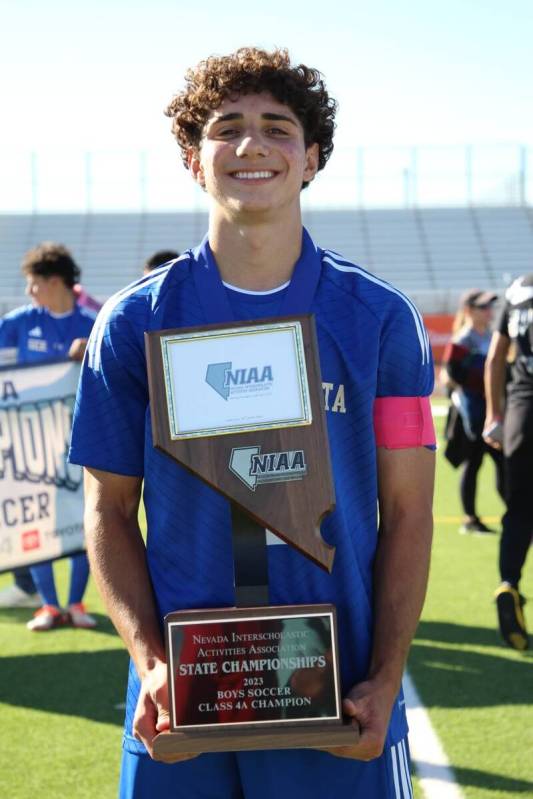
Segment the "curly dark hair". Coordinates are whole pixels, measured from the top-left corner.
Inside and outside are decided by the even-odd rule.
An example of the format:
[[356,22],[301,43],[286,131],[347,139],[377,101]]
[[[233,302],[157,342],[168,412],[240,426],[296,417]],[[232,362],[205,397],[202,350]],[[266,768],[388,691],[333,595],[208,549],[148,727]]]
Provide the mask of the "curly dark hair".
[[53,242],[42,242],[30,250],[24,255],[21,266],[22,272],[26,275],[30,274],[47,278],[53,276],[60,276],[67,288],[72,288],[80,279],[81,271],[75,262],[70,252],[64,245]]
[[186,72],[186,89],[175,95],[165,110],[165,114],[172,119],[172,130],[182,151],[182,158],[186,168],[188,151],[192,148],[199,148],[205,124],[212,112],[227,98],[236,99],[241,95],[268,92],[279,102],[289,106],[302,125],[306,148],[315,143],[319,144],[319,159],[318,170],[323,169],[333,149],[333,137],[335,126],[336,101],[329,96],[321,75],[318,71],[304,65],[292,66],[287,49],[276,49],[271,53],[254,47],[244,47],[227,56],[212,56]]

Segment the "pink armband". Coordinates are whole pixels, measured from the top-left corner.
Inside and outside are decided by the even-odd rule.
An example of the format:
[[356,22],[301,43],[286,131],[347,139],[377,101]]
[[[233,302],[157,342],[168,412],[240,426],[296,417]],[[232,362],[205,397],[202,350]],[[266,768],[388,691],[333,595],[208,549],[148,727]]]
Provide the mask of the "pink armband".
[[426,446],[435,446],[436,440],[429,396],[423,397],[384,397],[375,399],[373,415],[376,445],[392,449],[396,449]]

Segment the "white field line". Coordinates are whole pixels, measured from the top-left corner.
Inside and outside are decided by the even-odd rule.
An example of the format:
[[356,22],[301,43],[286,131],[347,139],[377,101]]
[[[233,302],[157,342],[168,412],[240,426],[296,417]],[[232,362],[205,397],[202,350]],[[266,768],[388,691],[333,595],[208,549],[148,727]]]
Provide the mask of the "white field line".
[[464,799],[464,795],[460,788],[455,781],[455,777],[447,757],[432,725],[426,710],[409,675],[405,673],[403,684],[409,726],[410,730],[409,743],[412,760],[422,790],[426,799]]
[[448,405],[441,404],[437,405],[432,403],[431,408],[433,416],[437,416],[442,417],[446,416],[448,412]]

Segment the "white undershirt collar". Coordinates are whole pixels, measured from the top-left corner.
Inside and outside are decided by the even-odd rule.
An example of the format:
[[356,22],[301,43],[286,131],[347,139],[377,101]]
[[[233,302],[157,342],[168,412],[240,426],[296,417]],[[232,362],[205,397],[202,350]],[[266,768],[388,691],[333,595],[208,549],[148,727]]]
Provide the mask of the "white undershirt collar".
[[249,295],[262,296],[267,295],[274,294],[283,290],[289,286],[291,280],[289,280],[279,286],[269,290],[262,291],[258,291],[248,290],[235,286],[224,281],[222,281],[224,286],[229,289],[233,291]]

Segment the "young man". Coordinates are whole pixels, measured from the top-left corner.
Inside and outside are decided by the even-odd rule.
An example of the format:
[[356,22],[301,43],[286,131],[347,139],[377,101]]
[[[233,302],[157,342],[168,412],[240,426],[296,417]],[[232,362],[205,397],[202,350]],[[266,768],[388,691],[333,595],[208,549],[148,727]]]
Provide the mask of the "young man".
[[60,243],[44,242],[29,250],[24,256],[21,267],[26,280],[26,293],[32,302],[5,315],[0,322],[0,365],[35,363],[69,357],[78,360],[82,359],[88,337],[96,317],[95,301],[84,293],[91,303],[80,302],[77,297],[82,291],[78,281],[81,273],[69,250]]
[[[318,249],[301,225],[300,192],[325,164],[332,150],[335,106],[316,70],[291,66],[287,53],[244,48],[225,58],[212,57],[187,74],[187,86],[166,109],[192,178],[211,196],[210,231],[200,246],[119,293],[106,304],[92,335],[82,374],[70,458],[86,467],[86,524],[94,573],[110,613],[131,654],[121,785],[121,797],[150,796],[265,799],[276,795],[324,799],[341,795],[380,799],[410,796],[404,700],[401,691],[402,671],[424,598],[429,560],[434,452],[428,397],[434,381],[428,339],[417,311],[400,292],[334,253]],[[269,549],[270,604],[334,603],[338,610],[344,711],[358,720],[363,734],[357,745],[332,752],[309,750],[206,754],[171,765],[150,760],[153,737],[168,726],[168,700],[161,618],[172,609],[233,606],[235,600],[229,502],[152,448],[143,331],[308,312],[315,313],[337,501],[336,511],[322,525],[324,536],[337,546],[334,568],[330,576],[277,538]],[[136,521],[143,480],[149,539],[146,550]],[[377,520],[378,491],[380,507],[379,536]]]
[[[32,302],[9,313],[0,322],[0,364],[34,364],[66,358],[81,360],[96,316],[96,311],[78,304],[75,290],[81,271],[65,246],[51,242],[44,242],[27,252],[22,263],[22,270],[26,278],[26,291]],[[71,579],[67,614],[60,608],[51,563],[45,563],[26,569],[15,570],[15,584],[5,590],[0,602],[3,606],[30,606],[38,588],[37,604],[42,605],[27,626],[31,631],[45,631],[68,621],[77,627],[93,627],[96,621],[86,613],[82,601],[89,575],[87,556],[83,553],[71,557]]]
[[[485,386],[487,401],[487,416],[483,438],[498,450],[503,444],[506,500],[507,509],[502,521],[502,534],[500,542],[499,565],[501,583],[496,592],[496,600],[499,626],[502,637],[509,646],[520,651],[528,649],[529,641],[523,610],[525,599],[519,592],[519,584],[533,534],[533,506],[531,499],[533,484],[533,273],[518,278],[508,289],[505,303],[492,339],[485,370]],[[504,400],[507,369],[507,357],[512,344],[516,353],[511,372],[511,380],[508,385],[504,417]]]

